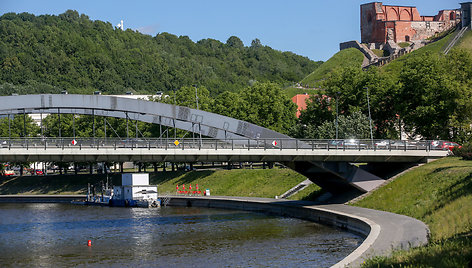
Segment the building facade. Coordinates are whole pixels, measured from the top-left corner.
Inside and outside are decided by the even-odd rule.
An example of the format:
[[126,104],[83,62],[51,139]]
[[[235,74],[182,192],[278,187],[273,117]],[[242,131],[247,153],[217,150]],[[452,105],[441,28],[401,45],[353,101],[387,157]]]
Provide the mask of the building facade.
[[292,102],[296,104],[297,106],[297,108],[296,117],[299,118],[301,114],[301,111],[306,109],[307,105],[306,103],[307,99],[309,99],[310,96],[306,93],[302,94],[298,94],[292,97]]
[[472,2],[463,2],[465,3],[461,3],[461,7],[462,23],[462,28],[466,27],[470,27],[472,23]]
[[360,9],[361,25],[361,43],[379,43],[384,44],[391,40],[396,43],[418,41],[426,39],[434,35],[447,30],[455,26],[460,22],[461,14],[460,10],[441,10],[436,16],[421,16],[416,7],[408,6],[396,6],[384,5],[380,2],[374,2],[361,5]]

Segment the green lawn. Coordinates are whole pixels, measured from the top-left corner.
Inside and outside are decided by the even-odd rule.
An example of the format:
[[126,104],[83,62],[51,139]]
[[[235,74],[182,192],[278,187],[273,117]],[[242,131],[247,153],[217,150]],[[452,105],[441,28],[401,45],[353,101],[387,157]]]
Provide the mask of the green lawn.
[[229,170],[181,172],[177,173],[173,176],[165,178],[158,175],[152,177],[152,182],[159,185],[159,192],[163,192],[175,193],[176,185],[191,184],[194,188],[197,183],[201,189],[210,189],[212,195],[227,196],[265,197],[273,199],[276,195],[280,195],[307,178],[289,169],[281,169],[275,168],[273,169],[241,169]]
[[296,95],[298,94],[302,94],[307,93],[310,95],[319,94],[323,94],[324,92],[324,90],[320,89],[307,89],[303,88],[287,87],[289,88],[285,88],[284,91],[287,96],[291,98]]
[[425,222],[429,226],[431,233],[431,243],[427,246],[414,249],[406,252],[402,251],[396,252],[392,258],[376,258],[366,263],[366,267],[390,266],[397,267],[409,266],[416,267],[458,267],[465,266],[472,258],[472,161],[467,161],[452,157],[448,157],[417,168],[401,176],[391,183],[374,192],[369,196],[354,205],[358,206],[387,211],[410,216]]
[[[231,196],[265,197],[272,198],[285,192],[307,178],[289,169],[274,168],[268,169],[198,170],[189,172],[179,171],[174,172],[170,171],[164,172],[150,173],[150,183],[159,185],[159,192],[175,194],[176,185],[183,186],[181,184],[192,185],[194,190],[197,183],[200,189],[210,189],[212,195]],[[86,194],[88,183],[99,185],[102,181],[106,183],[106,175],[95,175],[82,174],[80,175],[65,175],[31,176],[18,177],[2,180],[0,183],[0,194]],[[110,184],[121,185],[121,174],[108,175]],[[315,191],[320,189],[318,186],[310,188],[310,191]],[[306,193],[300,196],[301,199],[311,193]]]
[[306,84],[312,87],[316,86],[316,82],[326,77],[327,73],[328,74],[337,68],[344,67],[354,66],[355,67],[361,67],[364,57],[363,53],[358,50],[359,49],[353,48],[342,50],[338,52],[312,72],[311,74],[304,78],[301,82],[302,84]]
[[445,37],[437,41],[427,45],[410,53],[400,57],[397,59],[382,67],[382,70],[394,76],[398,76],[402,70],[404,62],[409,58],[421,55],[425,53],[442,53],[444,47],[452,36],[452,34],[450,34]]
[[458,45],[459,48],[463,48],[468,50],[471,51],[472,51],[472,31],[470,30],[468,30],[464,35],[460,41]]

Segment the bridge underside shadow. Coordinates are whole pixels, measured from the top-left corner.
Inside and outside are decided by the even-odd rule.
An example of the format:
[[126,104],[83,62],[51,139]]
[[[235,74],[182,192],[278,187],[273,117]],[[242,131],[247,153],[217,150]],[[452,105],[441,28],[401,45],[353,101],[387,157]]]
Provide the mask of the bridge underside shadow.
[[359,166],[346,162],[330,162],[302,161],[294,162],[283,162],[284,165],[292,169],[305,176],[324,190],[331,193],[330,200],[335,203],[343,203],[374,189],[385,183],[386,179],[396,175],[413,166],[417,165],[417,163],[370,163],[366,165]]

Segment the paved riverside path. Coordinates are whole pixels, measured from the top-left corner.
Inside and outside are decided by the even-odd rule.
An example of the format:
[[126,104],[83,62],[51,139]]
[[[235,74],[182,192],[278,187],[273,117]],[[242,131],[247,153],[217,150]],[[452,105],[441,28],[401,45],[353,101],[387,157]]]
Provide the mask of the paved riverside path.
[[265,198],[235,197],[208,196],[200,197],[176,196],[167,196],[171,198],[169,205],[186,206],[195,206],[234,209],[266,212],[313,221],[345,229],[365,236],[363,243],[353,252],[332,267],[358,267],[366,260],[375,256],[383,256],[390,255],[394,249],[406,249],[423,245],[428,242],[429,230],[426,224],[416,219],[402,215],[370,209],[339,204],[320,205],[306,201],[293,201]]
[[429,236],[429,229],[426,224],[416,219],[406,216],[387,212],[364,208],[338,204],[326,205],[315,206],[315,208],[320,208],[357,217],[365,218],[379,226],[379,232],[376,239],[371,239],[374,241],[368,241],[370,234],[359,248],[345,259],[336,266],[343,267],[348,264],[351,266],[360,266],[364,260],[377,256],[386,256],[391,254],[394,249],[407,249],[427,244]]

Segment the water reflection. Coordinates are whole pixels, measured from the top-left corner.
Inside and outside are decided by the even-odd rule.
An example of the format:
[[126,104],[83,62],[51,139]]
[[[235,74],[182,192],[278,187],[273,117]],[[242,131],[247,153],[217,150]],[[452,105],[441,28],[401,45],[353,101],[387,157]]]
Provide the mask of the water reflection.
[[[191,265],[195,267],[248,266],[299,266],[303,264],[311,266],[328,266],[337,262],[354,250],[362,240],[358,237],[311,222],[240,211],[194,208],[172,207],[157,209],[97,207],[86,207],[63,204],[0,204],[0,263],[10,266],[150,266],[186,266]],[[92,247],[87,247],[86,242],[92,239]]]

